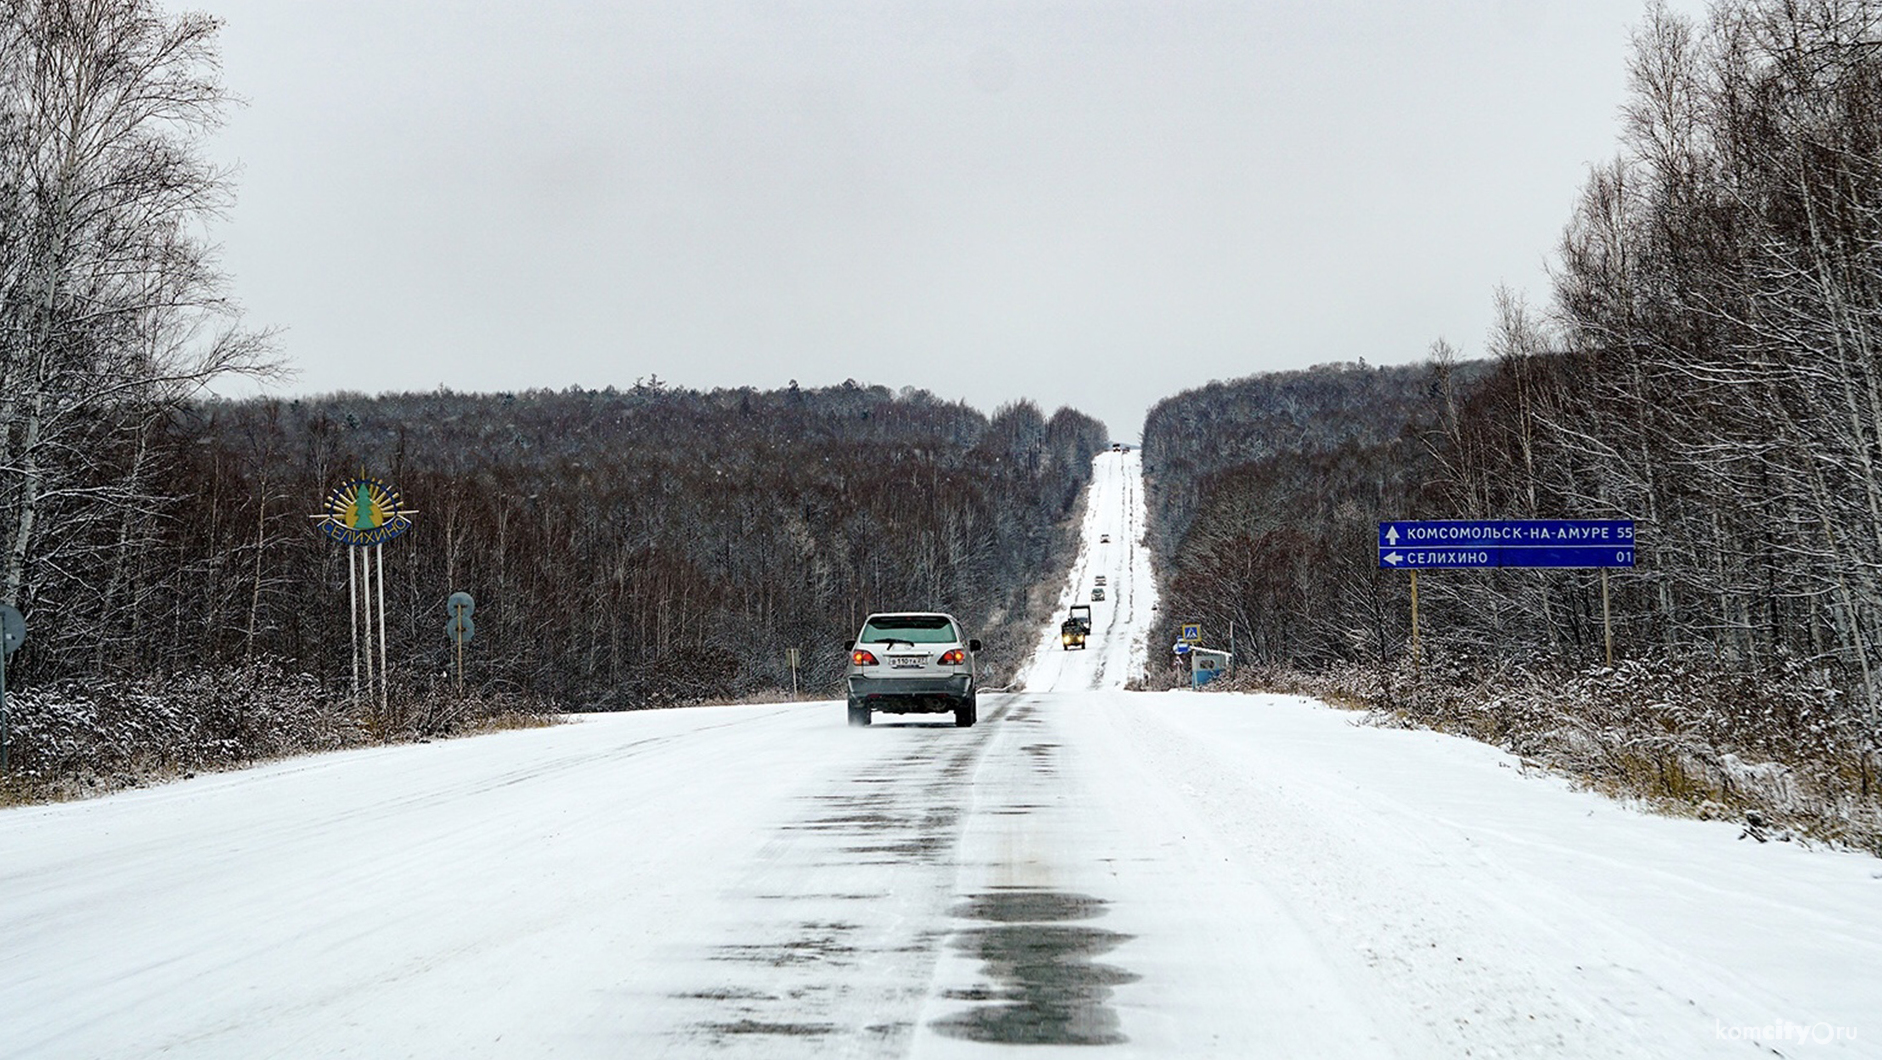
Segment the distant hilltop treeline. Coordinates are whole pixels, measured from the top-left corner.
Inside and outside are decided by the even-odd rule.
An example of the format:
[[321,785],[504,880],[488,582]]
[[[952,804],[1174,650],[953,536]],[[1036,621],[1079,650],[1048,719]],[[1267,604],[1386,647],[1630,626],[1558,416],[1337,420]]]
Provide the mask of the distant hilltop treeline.
[[16,677],[27,685],[77,675],[152,677],[261,659],[342,690],[351,679],[346,552],[315,532],[311,519],[329,489],[364,470],[395,485],[414,515],[412,531],[384,546],[394,695],[427,692],[448,668],[444,598],[459,589],[475,595],[477,632],[466,656],[472,686],[525,691],[572,708],[612,709],[709,700],[789,687],[786,648],[803,648],[802,686],[826,694],[840,677],[840,643],[872,608],[950,609],[989,644],[992,667],[1012,666],[1025,644],[1009,623],[1024,613],[1027,591],[1063,559],[1064,524],[1108,435],[1096,420],[1065,408],[1049,417],[1025,401],[991,415],[908,388],[896,394],[881,386],[693,391],[650,383],[623,390],[543,390],[491,395],[439,392],[195,403],[164,419],[139,458],[163,470],[149,478],[152,504],[126,536],[105,522],[78,562],[30,567],[25,606],[35,623],[30,648],[16,657]]
[[[1458,362],[1451,357],[1437,373],[1424,366],[1366,366],[1363,361],[1219,381],[1161,400],[1149,411],[1143,433],[1145,469],[1150,481],[1154,543],[1167,563],[1199,515],[1228,514],[1224,501],[1236,491],[1231,479],[1238,470],[1286,456],[1288,463],[1310,463],[1313,455],[1339,450],[1392,448],[1407,440],[1407,427],[1428,420],[1438,398],[1450,399],[1480,381],[1492,368],[1485,362]],[[1336,495],[1304,480],[1286,503],[1305,505],[1308,512],[1322,511]],[[1275,514],[1243,513],[1276,527]],[[1287,525],[1305,525],[1289,516]]]

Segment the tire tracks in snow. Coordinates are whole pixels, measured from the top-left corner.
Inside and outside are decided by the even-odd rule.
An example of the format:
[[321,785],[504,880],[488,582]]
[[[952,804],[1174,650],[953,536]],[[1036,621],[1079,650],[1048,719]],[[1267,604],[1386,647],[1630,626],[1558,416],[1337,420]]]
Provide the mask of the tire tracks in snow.
[[906,1055],[956,897],[954,890],[959,840],[979,766],[988,748],[1028,697],[983,693],[981,721],[969,729],[904,721],[844,730],[843,749],[865,749],[850,770],[795,798],[800,808],[764,842],[754,863],[736,874],[722,895],[729,906],[755,913],[722,925],[720,940],[700,954],[699,972],[669,996],[680,1005],[684,1022],[664,1035],[673,1055],[892,1057]]

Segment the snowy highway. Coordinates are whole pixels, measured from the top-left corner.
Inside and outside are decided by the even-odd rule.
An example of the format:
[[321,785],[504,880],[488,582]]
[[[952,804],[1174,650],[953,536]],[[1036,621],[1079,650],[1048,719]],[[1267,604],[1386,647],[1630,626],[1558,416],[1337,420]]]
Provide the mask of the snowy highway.
[[[977,727],[913,716],[850,729],[840,700],[590,715],[555,727],[311,757],[72,804],[0,811],[0,1055],[8,1057],[970,1057],[993,1056],[1345,1057],[1882,1056],[1882,861],[1861,855],[1739,840],[1733,825],[1651,817],[1533,771],[1494,748],[1430,733],[1360,725],[1356,715],[1290,697],[1122,690],[1144,657],[1154,602],[1136,454],[1103,454],[1088,498],[1083,549],[1021,691],[983,695]],[[1055,623],[1104,574],[1089,651],[1060,651]]]

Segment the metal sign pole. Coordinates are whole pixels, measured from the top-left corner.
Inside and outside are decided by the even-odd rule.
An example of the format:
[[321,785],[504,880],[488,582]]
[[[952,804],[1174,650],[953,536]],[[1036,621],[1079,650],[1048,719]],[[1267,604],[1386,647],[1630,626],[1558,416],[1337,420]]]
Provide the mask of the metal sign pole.
[[355,639],[355,653],[363,655],[364,694],[359,704],[363,707],[375,701],[376,678],[375,661],[372,646],[373,612],[372,603],[372,570],[369,553],[363,545],[349,550],[359,554],[362,585],[359,599],[363,628]]
[[357,583],[357,549],[348,546],[347,551],[349,566],[349,600],[351,628],[352,679],[352,698],[355,710],[359,709],[360,704],[359,597]]
[[8,721],[6,709],[6,694],[5,673],[7,652],[4,645],[0,643],[0,775],[8,769],[9,741]]
[[389,662],[386,649],[386,636],[385,595],[383,560],[383,544],[372,547],[377,556],[378,580],[379,640],[381,692],[381,710],[389,712]]
[[1418,581],[1418,570],[1413,568],[1410,572],[1411,628],[1411,652],[1415,675],[1420,661],[1419,630]]
[[457,668],[457,692],[461,698],[463,691],[464,647],[474,634],[475,626],[472,616],[475,609],[475,600],[468,592],[456,591],[448,597],[446,603],[448,618],[446,626],[447,637],[454,645]]
[[1611,670],[1613,666],[1613,654],[1608,584],[1609,580],[1608,569],[1604,566],[1600,571],[1601,595],[1603,614],[1604,639],[1606,651],[1606,665]]

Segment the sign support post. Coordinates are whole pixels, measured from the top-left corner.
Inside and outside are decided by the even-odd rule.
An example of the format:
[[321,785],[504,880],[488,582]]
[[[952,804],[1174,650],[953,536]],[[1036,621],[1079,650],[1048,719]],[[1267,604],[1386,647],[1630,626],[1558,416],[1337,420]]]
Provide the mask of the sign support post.
[[1411,637],[1410,639],[1411,653],[1415,677],[1420,664],[1418,584],[1417,570],[1413,569],[1410,574]]
[[456,676],[457,695],[461,698],[463,694],[463,673],[464,645],[475,633],[475,624],[472,616],[476,603],[470,593],[463,591],[452,592],[447,601],[447,613],[449,617],[446,628],[447,637],[455,646],[457,671]]
[[348,552],[357,554],[361,576],[360,610],[364,628],[360,634],[362,639],[356,644],[355,651],[364,651],[364,685],[358,703],[361,708],[369,707],[377,699],[377,664],[373,645],[374,611],[372,605],[372,571],[369,552],[363,548],[352,548]]
[[1608,569],[1604,566],[1600,571],[1601,593],[1606,664],[1610,670],[1613,666],[1613,651],[1609,602]]
[[379,642],[381,691],[380,696],[380,707],[382,712],[389,712],[389,666],[386,648],[385,590],[383,560],[383,544],[373,545],[373,551],[377,556]]
[[356,549],[347,549],[349,573],[349,614],[351,626],[352,684],[352,699],[356,710],[360,706],[360,699],[359,600],[357,581],[357,565]]

